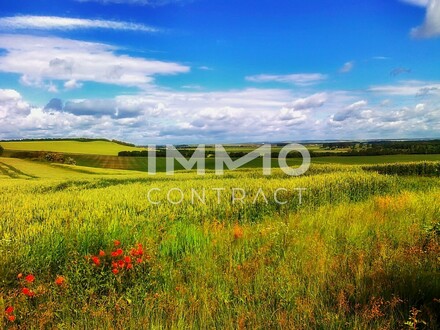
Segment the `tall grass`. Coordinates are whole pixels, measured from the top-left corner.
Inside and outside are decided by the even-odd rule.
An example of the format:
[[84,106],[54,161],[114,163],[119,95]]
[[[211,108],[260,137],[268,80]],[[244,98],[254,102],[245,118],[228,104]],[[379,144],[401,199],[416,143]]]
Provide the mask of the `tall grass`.
[[[334,329],[401,328],[411,325],[419,329],[424,321],[431,328],[439,325],[440,271],[438,224],[440,217],[438,178],[397,177],[362,171],[359,167],[315,166],[305,177],[289,178],[279,172],[265,179],[255,169],[231,172],[221,178],[210,175],[203,177],[190,173],[181,173],[173,177],[159,175],[153,178],[144,175],[114,176],[82,173],[80,179],[5,179],[0,182],[0,307],[15,306],[15,322],[0,317],[0,327],[104,329],[179,328]],[[148,257],[130,273],[113,274],[106,265],[95,266],[86,256],[97,255],[101,249],[107,254],[115,249],[113,240],[119,240],[124,251],[140,243]],[[184,201],[177,206],[167,202],[167,191],[176,187],[184,191]],[[246,204],[232,202],[232,190],[235,186],[246,190]],[[206,190],[206,203],[191,203],[191,188],[201,192]],[[288,201],[285,205],[276,204],[271,193],[281,186],[288,190],[279,196]],[[35,283],[27,284],[16,276],[20,273],[36,275]],[[162,204],[154,205],[147,201],[150,188],[161,188],[153,195]],[[36,296],[29,297],[20,292],[24,285],[30,285]],[[219,205],[212,187],[225,188]],[[260,188],[266,193],[267,203],[262,197],[252,202]],[[66,279],[65,285],[59,286],[53,282],[58,275]],[[416,320],[409,320],[411,307],[419,311]],[[300,205],[296,188],[305,188]]]

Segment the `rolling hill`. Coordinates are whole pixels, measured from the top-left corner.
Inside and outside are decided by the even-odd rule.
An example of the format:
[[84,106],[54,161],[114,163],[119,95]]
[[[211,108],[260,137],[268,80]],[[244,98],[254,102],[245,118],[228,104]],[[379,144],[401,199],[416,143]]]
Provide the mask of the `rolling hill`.
[[53,140],[55,141],[47,140],[36,141],[14,141],[0,142],[0,145],[7,151],[47,151],[74,154],[104,155],[109,156],[116,156],[121,151],[128,151],[145,150],[142,148],[132,147],[123,145],[115,142],[99,140],[100,141],[92,140],[79,141],[69,140]]

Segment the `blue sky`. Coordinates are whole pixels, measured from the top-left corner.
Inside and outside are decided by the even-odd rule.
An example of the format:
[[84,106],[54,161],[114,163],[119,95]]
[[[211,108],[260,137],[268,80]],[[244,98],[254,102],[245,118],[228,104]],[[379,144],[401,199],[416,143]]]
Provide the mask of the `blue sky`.
[[349,139],[439,137],[440,121],[440,0],[392,0],[388,1],[322,0],[297,1],[241,0],[94,0],[38,1],[17,0],[3,3],[0,9],[0,122],[0,139],[15,138],[76,136],[117,138],[137,143],[179,143],[269,141],[314,139]]

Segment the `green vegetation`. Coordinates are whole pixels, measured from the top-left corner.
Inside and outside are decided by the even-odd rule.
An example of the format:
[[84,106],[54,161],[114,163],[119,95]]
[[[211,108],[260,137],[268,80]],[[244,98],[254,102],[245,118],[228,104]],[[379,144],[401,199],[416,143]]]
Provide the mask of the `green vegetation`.
[[[440,318],[440,237],[439,178],[427,173],[412,172],[414,168],[430,168],[439,165],[401,164],[373,166],[314,164],[305,176],[292,178],[275,169],[271,177],[262,177],[260,169],[245,169],[227,172],[222,178],[211,174],[201,177],[191,172],[181,172],[172,177],[161,173],[153,177],[140,172],[99,169],[0,157],[0,215],[0,309],[17,317],[13,323],[0,317],[0,328],[19,326],[24,329],[75,328],[81,329],[200,328],[363,329],[438,328]],[[167,194],[174,201],[181,197],[169,191],[177,187],[184,193],[183,202],[175,205],[167,202]],[[244,204],[233,199],[234,187],[245,188]],[[288,189],[278,197],[288,202],[284,206],[275,202],[272,192],[281,187]],[[205,188],[206,200],[192,202],[192,189],[202,195]],[[393,172],[407,176],[378,174],[385,168],[400,168]],[[148,192],[154,188],[160,188],[151,195],[158,205],[148,202]],[[217,203],[216,187],[223,188],[221,202]],[[297,188],[305,188],[300,205]],[[139,158],[109,157],[113,159],[135,160]],[[258,193],[260,188],[264,191],[267,201]],[[94,156],[98,159],[109,159],[105,156]],[[427,174],[425,177],[406,174]]]
[[[391,155],[389,156],[358,156],[348,157],[340,156],[316,157],[312,159],[312,164],[339,164],[350,165],[373,164],[378,164],[402,162],[433,161],[440,161],[440,155]],[[102,168],[123,169],[141,171],[148,171],[148,159],[145,157],[121,157],[111,156],[89,155],[71,155],[78,165],[85,166]],[[165,172],[166,158],[157,157],[157,172]],[[261,168],[262,164],[262,159],[256,159],[243,166],[243,168]],[[214,158],[207,158],[205,161],[207,170],[215,170],[215,162]],[[295,158],[288,158],[287,163],[291,166],[296,166],[300,164],[302,160]],[[272,159],[272,164],[273,168],[278,167],[278,159]],[[180,164],[176,162],[174,167],[178,170],[184,169]]]

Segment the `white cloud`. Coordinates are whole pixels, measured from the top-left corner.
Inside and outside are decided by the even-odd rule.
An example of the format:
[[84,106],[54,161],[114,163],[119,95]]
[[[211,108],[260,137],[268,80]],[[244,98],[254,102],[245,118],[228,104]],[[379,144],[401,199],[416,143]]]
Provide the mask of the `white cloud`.
[[358,118],[364,118],[370,115],[370,114],[369,110],[359,111],[364,108],[369,104],[366,100],[362,100],[353,103],[348,106],[343,110],[338,112],[333,116],[333,120],[336,121],[341,122],[353,117]]
[[412,29],[411,31],[411,35],[416,38],[428,38],[440,36],[440,0],[430,0],[427,4],[427,8],[426,15],[424,23],[420,26]]
[[204,71],[212,71],[213,69],[213,68],[206,66],[199,66],[198,69]]
[[95,28],[104,29],[108,29],[144,32],[158,32],[159,30],[155,28],[141,24],[126,22],[103,20],[85,19],[64,17],[48,16],[33,16],[27,15],[25,16],[16,16],[0,18],[0,28],[5,29],[28,29],[47,30],[56,29],[63,30],[86,29],[91,29]]
[[6,53],[0,57],[0,71],[21,74],[23,82],[33,81],[35,86],[40,82],[44,85],[44,80],[85,81],[129,86],[144,87],[150,85],[155,75],[162,75],[184,73],[189,71],[189,67],[176,63],[153,60],[116,54],[116,47],[104,44],[52,37],[41,37],[25,35],[0,35],[0,49],[5,49]]
[[30,114],[30,107],[28,103],[23,100],[21,96],[17,91],[9,89],[0,89],[0,118],[4,119],[10,116],[24,116]]
[[318,73],[301,73],[299,74],[277,75],[264,74],[249,76],[246,77],[246,80],[251,82],[262,83],[274,82],[292,84],[300,86],[307,86],[319,83],[327,79],[327,75],[322,74]]
[[[438,95],[430,95],[421,102],[420,98],[406,97],[406,102],[391,102],[384,108],[379,97],[371,92],[328,91],[324,93],[301,94],[285,89],[251,89],[209,92],[196,91],[192,92],[154,89],[131,95],[123,95],[107,99],[59,100],[53,98],[46,107],[32,107],[15,90],[0,90],[0,138],[47,137],[77,136],[114,138],[143,144],[152,143],[198,143],[260,141],[281,141],[290,140],[425,137],[436,137],[440,128],[440,104]],[[390,100],[396,100],[395,96],[390,96]]]
[[422,7],[426,7],[428,4],[430,0],[401,0],[401,1],[409,4],[418,6]]
[[339,71],[342,73],[347,73],[351,71],[354,67],[355,62],[353,61],[349,61],[351,62],[346,62]]
[[399,84],[389,85],[384,85],[372,86],[367,90],[371,92],[385,94],[395,96],[412,96],[417,97],[424,96],[430,94],[435,94],[440,95],[440,82],[427,82],[415,80],[405,80],[398,83]]
[[74,79],[73,79],[66,81],[64,84],[64,88],[67,90],[77,89],[82,87],[83,85],[83,84]]

